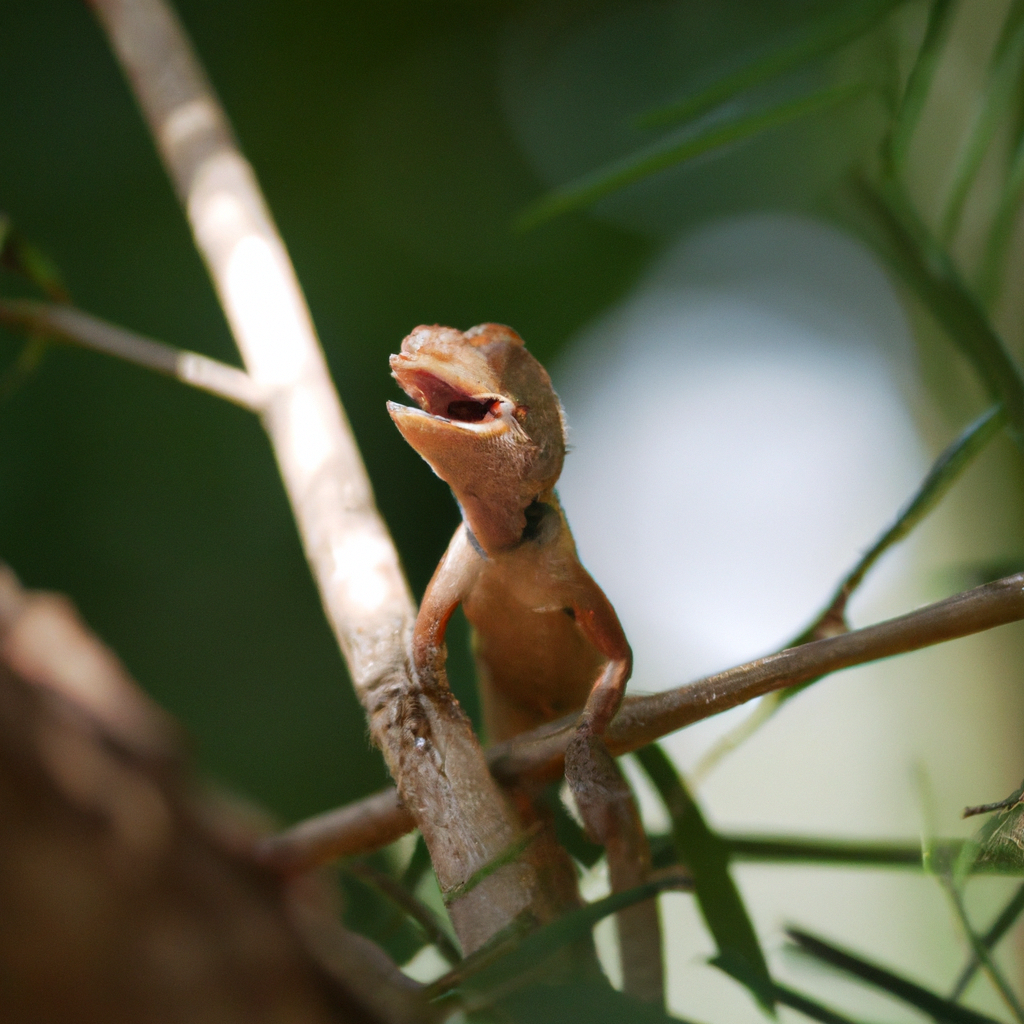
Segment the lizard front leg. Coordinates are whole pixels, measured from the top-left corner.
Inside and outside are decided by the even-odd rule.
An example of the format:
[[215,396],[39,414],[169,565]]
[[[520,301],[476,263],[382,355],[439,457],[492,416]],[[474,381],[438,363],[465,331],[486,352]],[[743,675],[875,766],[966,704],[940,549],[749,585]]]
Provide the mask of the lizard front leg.
[[[446,628],[456,607],[468,597],[487,564],[487,559],[471,539],[468,527],[463,523],[455,533],[425,592],[415,626],[412,648],[416,679],[422,688],[435,688],[449,695],[446,666],[447,653],[445,641]],[[532,909],[540,921],[550,921],[580,904],[573,863],[557,841],[550,815],[534,804],[531,794],[515,790],[502,795],[509,797],[518,818],[532,835],[529,845],[521,856],[534,870],[538,882],[537,898]],[[599,971],[590,939],[575,945],[569,954],[586,968]],[[432,823],[441,831],[448,827],[447,822]]]

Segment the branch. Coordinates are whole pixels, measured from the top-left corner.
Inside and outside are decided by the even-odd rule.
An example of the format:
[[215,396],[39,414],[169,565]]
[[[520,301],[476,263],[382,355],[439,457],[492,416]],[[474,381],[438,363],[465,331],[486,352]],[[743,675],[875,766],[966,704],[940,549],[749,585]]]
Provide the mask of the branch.
[[67,305],[20,300],[0,300],[0,323],[36,334],[54,337],[114,356],[174,378],[182,382],[214,394],[254,412],[261,412],[266,396],[250,375],[242,370],[193,352],[178,349],[135,333]]
[[237,147],[228,122],[181,27],[164,0],[90,0],[127,75],[204,258],[249,375],[264,397],[262,414],[326,613],[346,660],[354,687],[368,715],[370,733],[426,839],[442,892],[461,894],[448,905],[463,948],[471,952],[539,900],[536,869],[519,860],[499,867],[470,890],[465,885],[514,846],[523,835],[517,816],[488,772],[483,754],[469,723],[446,686],[424,691],[410,677],[406,651],[416,611],[395,548],[375,505],[368,477],[334,388],[298,280],[250,166]]
[[[627,754],[678,729],[759,697],[839,670],[906,653],[1024,619],[1024,572],[958,594],[904,615],[862,629],[807,643],[658,694],[627,697],[605,736],[610,751],[615,755]],[[360,844],[379,834],[391,840],[414,825],[412,818],[388,790],[338,810],[315,818],[269,840],[263,848],[268,860],[291,871],[315,865],[317,854],[351,855],[372,848]],[[564,753],[577,719],[571,715],[491,748],[487,756],[493,773],[503,784],[545,784],[562,775]]]

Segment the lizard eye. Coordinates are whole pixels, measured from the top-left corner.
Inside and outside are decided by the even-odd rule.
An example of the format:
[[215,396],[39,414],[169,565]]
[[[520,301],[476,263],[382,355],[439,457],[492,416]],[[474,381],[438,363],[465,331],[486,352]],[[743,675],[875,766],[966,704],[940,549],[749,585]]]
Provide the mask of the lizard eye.
[[447,408],[447,418],[463,422],[481,422],[487,419],[494,419],[497,415],[497,410],[500,404],[499,399],[488,399],[481,401],[469,399],[451,401]]

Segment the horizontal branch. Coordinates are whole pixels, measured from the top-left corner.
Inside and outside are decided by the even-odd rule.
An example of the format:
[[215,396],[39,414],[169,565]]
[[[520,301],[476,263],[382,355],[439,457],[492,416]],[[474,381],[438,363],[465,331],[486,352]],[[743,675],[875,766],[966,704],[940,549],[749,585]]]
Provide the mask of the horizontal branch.
[[245,371],[194,352],[179,349],[143,336],[67,305],[24,300],[0,300],[0,323],[23,331],[61,339],[150,369],[216,395],[252,411],[260,413],[265,403],[265,390]]
[[[958,594],[883,623],[794,647],[662,693],[627,698],[605,734],[610,751],[617,756],[631,752],[685,726],[728,710],[772,691],[784,689],[839,670],[906,653],[1024,619],[1024,572]],[[335,856],[352,855],[372,848],[363,843],[392,840],[414,827],[411,816],[389,789],[346,807],[302,823],[268,841],[263,851],[270,861],[286,870],[299,870]],[[493,774],[503,783],[542,785],[558,778],[563,772],[564,753],[577,719],[571,715],[491,748],[487,756]]]
[[[1024,572],[965,592],[879,624],[801,645],[662,693],[627,699],[607,732],[609,750],[616,755],[630,752],[678,729],[759,697],[839,670],[905,653],[982,631],[1024,618]],[[562,759],[575,719],[572,715],[548,727],[492,749],[489,755],[493,773],[502,781],[525,778],[548,782],[561,774]]]
[[258,852],[261,860],[284,872],[301,871],[311,866],[380,848],[400,838],[415,827],[413,817],[401,803],[396,789],[392,787],[356,802],[307,819],[287,831],[263,841]]

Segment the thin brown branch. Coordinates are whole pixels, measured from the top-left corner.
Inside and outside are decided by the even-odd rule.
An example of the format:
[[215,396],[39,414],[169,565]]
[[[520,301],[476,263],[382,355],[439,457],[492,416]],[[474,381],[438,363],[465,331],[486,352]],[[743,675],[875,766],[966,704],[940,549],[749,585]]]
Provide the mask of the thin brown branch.
[[90,0],[133,89],[204,258],[249,375],[266,396],[262,414],[327,616],[345,657],[354,687],[368,715],[371,736],[382,751],[404,801],[424,834],[442,891],[465,893],[448,906],[464,950],[476,949],[540,899],[536,869],[522,860],[503,865],[470,890],[465,884],[516,844],[523,833],[517,815],[491,777],[472,727],[445,686],[423,689],[411,679],[406,651],[416,611],[393,544],[375,505],[369,481],[333,384],[295,273],[250,166],[237,147],[226,118],[177,19],[163,0]]
[[[608,731],[608,747],[614,754],[623,754],[654,741],[671,732],[744,703],[764,694],[850,667],[905,653],[982,631],[1024,618],[1024,572],[962,593],[904,615],[862,629],[804,644],[662,693],[627,699]],[[546,735],[531,741],[524,737],[489,752],[493,772],[500,779],[529,777],[544,781],[559,777],[561,761],[573,722],[570,717],[555,724]]]
[[242,370],[194,352],[178,349],[128,330],[67,305],[21,300],[0,300],[0,323],[36,334],[62,339],[155,371],[216,395],[252,411],[261,412],[265,395],[249,374]]
[[[658,694],[627,697],[607,733],[608,748],[616,756],[636,750],[674,731],[769,693],[847,668],[906,653],[1024,619],[1024,573],[1019,573],[863,629],[810,642]],[[293,871],[319,862],[313,859],[303,862],[303,855],[338,848],[349,854],[371,850],[357,844],[376,835],[394,837],[413,822],[389,790],[317,818],[275,838],[273,860]],[[562,775],[565,749],[575,727],[575,714],[491,748],[487,755],[493,774],[505,784],[548,783]]]
[[365,799],[306,820],[286,831],[263,841],[258,852],[260,859],[284,872],[303,871],[314,865],[380,848],[398,839],[416,826],[412,815],[402,804],[395,789],[390,788]]

